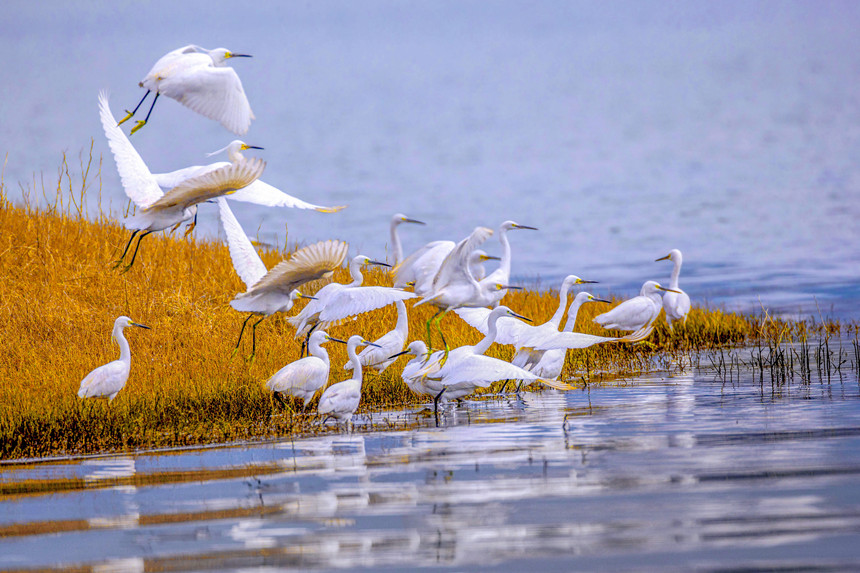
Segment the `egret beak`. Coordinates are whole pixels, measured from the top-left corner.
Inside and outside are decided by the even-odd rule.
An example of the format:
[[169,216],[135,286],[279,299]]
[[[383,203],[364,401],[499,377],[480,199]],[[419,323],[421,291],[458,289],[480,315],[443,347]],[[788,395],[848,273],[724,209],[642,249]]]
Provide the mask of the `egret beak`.
[[518,314],[511,311],[509,314],[510,316],[523,320],[530,322],[533,322],[533,320],[527,317]]
[[382,348],[381,346],[373,342],[365,340],[362,340],[362,344],[363,344],[366,346],[373,346],[378,348]]
[[253,57],[252,55],[244,54],[238,54],[230,52],[229,51],[226,55],[227,58],[242,57]]
[[262,150],[265,148],[258,146],[252,145],[242,144],[241,149],[243,150],[254,149],[258,150]]
[[422,225],[426,225],[426,223],[422,221],[414,219],[408,218],[404,218],[402,222],[407,223],[413,223]]
[[372,260],[368,260],[365,264],[382,266],[391,268],[391,265],[384,262],[376,261]]
[[656,288],[660,290],[662,290],[666,292],[670,292],[680,294],[682,294],[681,291],[676,290],[667,288],[657,285]]
[[336,342],[344,344],[347,344],[347,342],[343,340],[339,339],[329,336],[327,336],[327,340]]
[[611,304],[611,301],[606,300],[593,297],[590,300],[593,302],[601,302],[609,304]]
[[501,260],[501,258],[497,256],[489,255],[482,255],[479,257],[481,261],[496,260]]
[[520,286],[506,285],[498,285],[500,286],[499,290],[521,290],[525,287]]
[[576,284],[596,284],[599,282],[597,281],[585,280],[581,279],[577,279],[575,283]]
[[671,254],[670,254],[663,257],[656,259],[655,262],[656,262],[669,259],[671,258]]
[[312,296],[299,293],[298,297],[302,298],[314,300],[317,300],[317,297]]
[[538,228],[530,226],[515,224],[514,228],[519,229],[534,230],[538,230]]
[[151,327],[138,323],[131,321],[130,320],[130,325],[146,329],[151,329]]
[[398,357],[409,353],[409,351],[408,349],[397,353],[388,357],[388,360],[394,359]]

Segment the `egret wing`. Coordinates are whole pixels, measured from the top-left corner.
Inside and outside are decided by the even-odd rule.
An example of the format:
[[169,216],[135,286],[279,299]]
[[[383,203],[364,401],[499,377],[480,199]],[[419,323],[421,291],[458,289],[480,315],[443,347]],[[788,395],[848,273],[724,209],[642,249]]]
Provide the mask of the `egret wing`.
[[192,166],[166,173],[153,174],[159,186],[163,189],[171,189],[177,186],[186,180],[190,178],[202,175],[216,169],[230,165],[230,162],[218,162],[203,166]]
[[469,260],[471,253],[487,240],[493,233],[492,229],[484,227],[477,227],[470,236],[462,240],[444,259],[432,283],[432,291],[436,292],[453,280],[468,280],[472,278],[469,266]]
[[266,162],[258,158],[239,161],[186,180],[167,192],[157,201],[150,205],[145,209],[161,209],[175,207],[184,209],[196,204],[233,192],[244,187],[259,178],[265,168]]
[[572,332],[558,332],[554,335],[550,336],[531,346],[537,350],[545,350],[565,348],[568,349],[584,349],[596,344],[608,342],[623,341],[627,341],[620,338],[614,337],[606,337],[582,333]]
[[237,135],[242,135],[246,133],[254,116],[240,80],[234,69],[230,67],[215,67],[211,65],[192,67],[163,79],[159,85],[159,92],[178,101],[192,110],[211,119],[218,121],[226,128]]
[[342,265],[348,250],[348,244],[338,240],[326,240],[304,247],[294,252],[290,258],[279,263],[261,278],[249,290],[254,292],[269,291],[278,291],[286,294],[308,282],[329,276]]
[[314,210],[326,213],[333,213],[342,210],[346,206],[337,206],[331,207],[318,205],[309,203],[285,193],[273,186],[262,181],[258,180],[232,194],[230,198],[232,200],[254,203],[260,205],[275,207],[283,207]]
[[99,106],[101,122],[110,148],[114,157],[125,193],[138,207],[147,207],[160,199],[164,195],[155,179],[142,159],[125,134],[119,127],[108,105],[108,92],[102,91],[99,95]]
[[[523,346],[522,340],[528,338],[537,327],[528,324],[519,319],[508,316],[503,316],[496,321],[497,333],[494,341],[499,344],[507,344],[519,346]],[[459,308],[455,310],[456,314],[471,326],[486,335],[488,331],[488,317],[492,311],[487,308]]]
[[613,328],[614,324],[623,329],[628,325],[641,325],[646,323],[655,318],[654,313],[655,308],[653,303],[646,297],[638,296],[623,302],[609,311],[594,318],[594,322],[608,328]]
[[272,391],[289,393],[293,390],[297,389],[305,392],[316,391],[328,381],[328,367],[323,360],[314,356],[306,357],[286,365],[277,372],[266,382],[266,386]]
[[420,281],[432,280],[445,257],[456,247],[452,241],[434,241],[424,245],[412,253],[400,263],[394,267],[393,272],[395,277],[394,286],[403,287],[412,281],[416,281],[416,290],[419,286]]
[[320,414],[325,414],[342,410],[348,407],[353,403],[360,401],[360,386],[346,381],[328,387],[324,392],[320,398],[319,404],[317,409]]
[[530,381],[539,379],[536,375],[505,361],[483,355],[475,355],[451,365],[451,369],[444,365],[437,373],[428,376],[433,379],[440,378],[445,386],[449,386],[465,382],[472,382],[482,387],[486,387],[497,380],[516,379]]
[[321,322],[334,322],[355,315],[371,311],[392,304],[398,300],[405,300],[416,297],[414,293],[404,291],[396,288],[377,286],[361,286],[344,288],[326,301],[325,307],[319,317]]
[[234,268],[248,289],[266,275],[266,267],[223,197],[216,198],[218,204],[220,217],[227,239],[229,249]]

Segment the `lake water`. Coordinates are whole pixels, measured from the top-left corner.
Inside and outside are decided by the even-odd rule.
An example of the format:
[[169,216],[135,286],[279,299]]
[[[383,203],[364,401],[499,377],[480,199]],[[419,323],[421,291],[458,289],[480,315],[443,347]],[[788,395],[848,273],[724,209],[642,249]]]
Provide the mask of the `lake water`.
[[[715,378],[712,371],[689,371],[632,378],[588,391],[495,396],[448,406],[436,427],[433,417],[416,409],[362,416],[354,433],[207,448],[0,466],[0,570],[75,569],[95,571],[209,571],[353,569],[407,571],[420,567],[472,570],[801,571],[847,571],[860,569],[860,389],[855,368],[827,381],[760,386],[747,372],[731,385]],[[23,484],[42,493],[10,493],[12,486]]]
[[[5,75],[0,102],[0,152],[8,159],[3,174],[13,196],[43,179],[51,190],[63,150],[73,159],[95,139],[95,153],[103,155],[103,201],[117,210],[126,202],[97,118],[96,95],[108,87],[115,114],[133,106],[143,94],[136,84],[163,53],[191,42],[255,55],[235,64],[257,117],[244,140],[265,147],[266,180],[306,200],[350,206],[336,216],[242,205],[235,210],[248,233],[270,242],[305,241],[337,237],[373,258],[386,255],[389,215],[400,210],[429,224],[402,230],[407,251],[433,239],[461,239],[477,225],[496,226],[509,218],[541,229],[512,235],[515,280],[550,287],[568,272],[599,281],[598,294],[633,294],[646,279],[668,280],[670,264],[652,262],[676,246],[686,254],[682,283],[696,303],[804,314],[856,318],[860,187],[860,5],[853,1],[671,2],[464,1],[404,2],[393,0],[226,3],[198,2],[37,2],[8,0],[0,26]],[[219,126],[162,97],[149,125],[132,139],[154,172],[210,161],[203,155],[224,146],[234,137]],[[217,234],[216,211],[205,205],[198,236]]]

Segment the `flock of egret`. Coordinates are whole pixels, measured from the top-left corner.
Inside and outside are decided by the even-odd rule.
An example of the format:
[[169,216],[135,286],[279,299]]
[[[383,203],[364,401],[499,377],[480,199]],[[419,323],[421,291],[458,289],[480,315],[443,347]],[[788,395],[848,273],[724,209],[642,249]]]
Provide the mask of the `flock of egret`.
[[[592,282],[569,274],[560,285],[558,309],[548,321],[538,326],[500,303],[508,289],[520,288],[510,284],[512,253],[508,232],[535,228],[506,220],[495,230],[480,226],[459,242],[434,240],[405,257],[397,228],[403,224],[426,224],[398,212],[390,223],[393,287],[363,285],[362,269],[367,265],[392,266],[358,254],[349,261],[350,284],[331,282],[312,295],[298,291],[306,283],[329,276],[344,263],[349,245],[339,240],[322,241],[297,250],[290,258],[267,270],[226,199],[332,213],[344,208],[314,205],[291,196],[260,180],[266,162],[243,157],[242,151],[261,148],[237,140],[212,155],[226,151],[229,161],[189,167],[164,174],[152,174],[119,125],[133,117],[151,91],[156,93],[148,114],[131,130],[132,134],[146,124],[161,93],[239,134],[246,133],[254,117],[237,74],[224,62],[241,55],[222,48],[210,51],[191,44],[162,56],[140,84],[148,90],[136,108],[117,123],[103,91],[98,99],[101,122],[126,193],[138,211],[123,222],[133,233],[115,267],[121,266],[136,236],[139,241],[123,272],[130,270],[144,236],[189,222],[186,234],[194,228],[199,203],[216,202],[234,268],[247,287],[229,303],[237,311],[249,313],[241,327],[237,349],[249,319],[259,316],[252,326],[252,357],[256,349],[256,326],[268,316],[290,311],[299,298],[310,299],[301,311],[287,319],[309,353],[274,373],[265,384],[284,406],[283,394],[302,400],[304,410],[330,379],[330,359],[323,345],[330,341],[346,343],[352,377],[324,389],[319,401],[318,413],[348,422],[360,403],[363,369],[385,370],[404,354],[413,356],[402,370],[402,379],[413,392],[432,397],[437,408],[440,399],[459,399],[500,380],[536,381],[561,390],[571,388],[559,379],[567,351],[606,342],[635,342],[645,339],[663,307],[669,324],[685,321],[691,299],[677,286],[682,256],[677,248],[661,259],[675,263],[668,288],[647,280],[638,296],[593,319],[605,328],[632,332],[617,338],[573,332],[579,306],[592,301],[607,302],[580,291],[568,305],[571,288]],[[79,397],[115,397],[128,380],[131,352],[122,330],[129,326],[148,328],[122,315],[114,324],[113,337],[121,347],[120,359],[93,370],[81,383]],[[393,304],[397,307],[397,326],[374,342],[355,334],[346,341],[330,337],[324,329],[338,321]],[[485,335],[478,344],[449,349],[440,321],[451,311]],[[409,342],[407,301],[434,306],[438,310],[426,324],[426,339]],[[484,355],[493,343],[514,345],[516,353],[512,363]],[[495,233],[501,243],[502,257],[489,256],[480,247]],[[444,348],[434,351],[431,341],[434,323]],[[484,263],[498,259],[499,267],[487,274]],[[568,318],[563,328],[558,328],[566,311]]]

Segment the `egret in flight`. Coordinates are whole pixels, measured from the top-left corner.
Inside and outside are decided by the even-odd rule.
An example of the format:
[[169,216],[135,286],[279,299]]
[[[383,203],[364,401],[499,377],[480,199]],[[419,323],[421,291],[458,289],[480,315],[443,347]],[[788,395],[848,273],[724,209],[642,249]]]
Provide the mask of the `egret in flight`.
[[[310,203],[292,196],[265,182],[258,179],[247,186],[234,192],[228,197],[232,200],[246,202],[272,207],[282,207],[312,210],[324,213],[334,213],[340,211],[345,206],[323,206]],[[247,144],[240,140],[235,140],[223,148],[207,155],[212,156],[226,151],[229,162],[221,161],[202,166],[196,165],[166,173],[153,174],[161,189],[168,189],[178,185],[187,179],[205,174],[209,172],[244,160],[243,150],[264,148]]]
[[342,265],[348,250],[348,244],[337,240],[322,241],[299,249],[288,259],[281,262],[268,271],[224,198],[217,198],[219,214],[226,237],[234,268],[247,287],[246,292],[238,294],[229,304],[238,311],[250,313],[243,323],[236,346],[237,350],[245,328],[252,315],[262,315],[252,326],[252,357],[255,353],[256,326],[271,314],[289,311],[298,298],[315,299],[296,290],[307,282],[329,277]]
[[278,401],[285,407],[281,394],[287,394],[303,400],[303,410],[307,408],[317,391],[327,384],[329,377],[330,364],[328,351],[321,345],[331,340],[338,340],[330,337],[325,331],[317,330],[311,336],[308,343],[308,356],[295,361],[286,365],[268,379],[266,386],[271,390]]
[[646,327],[650,327],[659,314],[662,307],[661,291],[679,293],[679,291],[663,287],[655,281],[646,281],[641,288],[640,295],[623,302],[609,311],[594,318],[594,322],[608,329],[612,329],[632,331],[639,331]]
[[317,409],[320,414],[333,417],[339,422],[350,422],[352,417],[360,402],[361,396],[362,374],[362,366],[356,352],[357,346],[362,345],[377,346],[372,342],[368,341],[358,335],[352,335],[346,343],[348,356],[352,366],[353,373],[350,379],[329,386],[322,394]]
[[99,95],[100,118],[115,160],[125,193],[141,211],[124,221],[124,225],[133,231],[130,239],[114,268],[121,265],[135,237],[140,234],[136,247],[129,263],[125,266],[124,271],[129,270],[133,264],[142,239],[150,233],[178,225],[182,222],[196,217],[198,204],[236,191],[258,179],[265,167],[265,162],[259,159],[245,160],[216,169],[200,176],[187,179],[167,192],[163,192],[152,174],[125,134],[118,128],[109,107],[106,93],[102,91]]
[[669,260],[673,262],[673,268],[670,280],[669,287],[670,291],[665,293],[662,298],[663,307],[665,311],[667,323],[671,331],[673,321],[681,321],[683,326],[686,323],[687,315],[691,308],[691,303],[689,295],[679,288],[679,277],[682,264],[682,252],[678,249],[672,249],[669,254],[656,260],[656,261]]
[[116,360],[100,366],[89,373],[81,382],[78,394],[79,398],[107,397],[110,402],[126,384],[130,370],[131,358],[129,345],[123,333],[126,327],[133,326],[146,329],[151,328],[135,322],[126,316],[120,316],[115,321],[112,332],[112,339],[120,346],[120,358]]
[[[397,321],[394,329],[388,332],[374,342],[374,346],[368,345],[358,356],[362,366],[373,369],[380,373],[387,369],[396,360],[391,355],[402,350],[408,335],[408,317],[405,303],[401,300],[396,300],[395,304],[397,312]],[[347,370],[352,369],[352,364],[350,360],[343,368]]]
[[169,52],[159,59],[139,85],[147,90],[142,99],[132,111],[125,110],[127,114],[117,125],[121,124],[132,118],[151,92],[155,92],[155,97],[144,120],[138,120],[131,131],[131,135],[147,123],[158,98],[162,94],[174,99],[194,111],[219,122],[226,128],[239,136],[246,133],[254,116],[239,78],[234,69],[226,65],[228,60],[238,57],[252,57],[246,54],[236,54],[224,48],[209,50],[193,44]]

